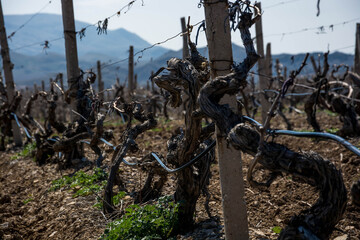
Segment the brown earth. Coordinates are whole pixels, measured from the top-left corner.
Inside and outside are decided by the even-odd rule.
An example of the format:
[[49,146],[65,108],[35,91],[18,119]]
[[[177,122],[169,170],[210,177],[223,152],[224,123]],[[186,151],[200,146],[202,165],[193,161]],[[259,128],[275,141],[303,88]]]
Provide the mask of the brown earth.
[[[66,190],[49,191],[52,181],[75,172],[77,168],[60,170],[56,164],[50,163],[40,167],[30,158],[21,158],[13,160],[9,159],[20,149],[0,153],[0,239],[98,239],[103,232],[109,220],[98,209],[93,207],[96,202],[96,195],[73,198],[73,192]],[[276,180],[267,191],[249,187],[245,179],[245,193],[248,211],[250,239],[275,239],[279,236],[271,228],[276,227],[284,228],[292,216],[309,207],[315,202],[318,196],[317,192],[310,186],[292,181],[291,176],[284,175]],[[342,146],[332,141],[320,141],[312,139],[280,136],[275,138],[275,141],[286,145],[291,149],[298,151],[316,151],[334,163],[342,172],[346,187],[349,193],[352,182],[360,178],[360,158]],[[224,235],[218,165],[213,163],[211,170],[212,174],[209,188],[211,196],[210,205],[211,213],[214,218],[209,219],[204,208],[205,197],[201,196],[197,205],[195,230],[177,238],[179,239],[224,239]],[[164,154],[166,150],[166,142],[174,129],[180,125],[181,121],[172,121],[168,123],[163,122],[156,129],[149,131],[138,137],[137,141],[141,150],[133,156],[139,157],[151,151],[155,151]],[[360,207],[353,206],[348,193],[348,205],[342,220],[338,223],[330,239],[360,239]],[[147,174],[137,169],[122,165],[121,167],[127,190],[131,192],[139,190],[143,184]],[[332,116],[321,110],[318,114],[323,129],[340,128],[341,124],[337,117]],[[304,114],[293,113],[288,115],[297,130],[309,130],[310,126],[306,122]],[[170,175],[163,194],[171,194],[174,190],[175,175]],[[251,156],[244,154],[243,159],[243,173],[245,177]],[[285,123],[277,116],[273,121],[273,125],[277,128],[285,129]],[[255,175],[257,179],[264,179],[269,175],[267,171],[258,169]],[[360,138],[350,138],[349,141],[356,146],[360,145]],[[125,196],[125,206],[132,203],[132,197]],[[87,158],[93,161],[95,157],[89,149]],[[115,124],[116,133],[120,133],[123,127]],[[81,169],[90,172],[93,166],[88,165]],[[110,154],[103,163],[109,165]]]

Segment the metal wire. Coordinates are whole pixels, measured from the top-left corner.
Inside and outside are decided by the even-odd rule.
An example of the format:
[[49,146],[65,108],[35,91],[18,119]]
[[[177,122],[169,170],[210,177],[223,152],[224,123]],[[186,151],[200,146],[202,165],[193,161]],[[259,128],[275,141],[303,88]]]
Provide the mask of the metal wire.
[[52,3],[52,1],[48,1],[48,3],[46,3],[46,5],[42,7],[39,11],[32,15],[26,22],[21,25],[8,36],[9,40],[10,39],[20,30],[28,24],[31,20],[42,12],[46,7]]

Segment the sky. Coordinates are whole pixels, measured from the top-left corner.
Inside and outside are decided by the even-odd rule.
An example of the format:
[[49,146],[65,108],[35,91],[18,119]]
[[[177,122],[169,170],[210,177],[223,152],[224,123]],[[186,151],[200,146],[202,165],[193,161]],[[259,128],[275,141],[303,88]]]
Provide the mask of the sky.
[[[263,14],[262,18],[263,24],[264,43],[271,42],[271,49],[273,54],[286,53],[298,53],[320,51],[338,51],[354,54],[356,23],[360,23],[360,0],[320,0],[320,14],[317,18],[317,0],[263,0],[261,3]],[[198,7],[200,0],[137,0],[130,9],[125,8],[119,17],[115,16],[109,20],[108,29],[123,28],[138,35],[152,44],[160,42],[181,32],[180,18],[190,16],[191,23],[194,24],[204,20],[204,10],[203,6]],[[73,0],[75,19],[93,24],[114,14],[128,4],[131,0]],[[52,0],[49,5],[49,0],[2,0],[3,15],[16,14],[34,14],[46,6],[41,12],[61,14],[61,0]],[[161,45],[177,51],[182,48],[182,37],[178,37]],[[232,32],[232,41],[241,46],[240,32]],[[206,46],[205,32],[200,32],[198,47]],[[192,36],[193,42],[196,34],[195,30]],[[253,37],[255,31],[254,26],[252,32]],[[320,30],[321,25],[325,28]],[[332,29],[328,27],[334,25]],[[311,29],[306,31],[302,29]],[[298,32],[292,34],[289,32]]]

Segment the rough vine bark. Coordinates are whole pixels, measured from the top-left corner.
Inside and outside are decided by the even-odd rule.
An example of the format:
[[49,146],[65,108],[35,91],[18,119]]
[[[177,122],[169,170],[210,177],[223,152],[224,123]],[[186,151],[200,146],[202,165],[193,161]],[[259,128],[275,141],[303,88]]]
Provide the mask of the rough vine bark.
[[[185,128],[181,130],[168,141],[168,152],[166,158],[168,162],[178,167],[188,162],[193,158],[200,147],[208,130],[202,129],[201,124],[204,115],[199,115],[196,111],[199,107],[197,100],[201,86],[209,79],[209,71],[206,59],[200,55],[196,48],[195,44],[189,41],[190,50],[191,52],[190,56],[187,60],[183,60],[175,58],[169,59],[167,69],[170,73],[157,76],[163,69],[159,70],[153,79],[157,86],[167,91],[170,95],[168,101],[172,107],[180,107],[182,104],[182,92],[188,96],[188,101],[185,102],[186,113],[185,116]],[[184,230],[189,229],[193,224],[193,216],[195,211],[196,203],[209,178],[210,163],[209,159],[214,157],[205,156],[202,160],[191,166],[180,171],[177,175],[177,181],[175,193],[175,200],[180,203],[179,212],[179,220],[182,224]]]
[[[274,143],[269,143],[265,142],[263,148],[263,156],[259,160],[263,167],[273,172],[284,172],[292,174],[302,181],[317,187],[320,194],[318,201],[310,208],[293,217],[289,224],[280,234],[279,239],[327,239],[336,224],[341,218],[345,210],[347,196],[341,173],[333,164],[314,153],[297,153],[290,150],[284,146]],[[215,78],[207,83],[200,91],[199,102],[201,110],[206,115],[214,120],[221,131],[227,138],[228,142],[237,149],[254,156],[258,151],[260,135],[248,125],[242,123],[242,117],[235,114],[228,106],[219,104],[219,99],[225,94],[234,94],[246,86],[246,78],[247,74],[251,68],[257,61],[258,57],[253,47],[249,31],[251,15],[243,14],[240,29],[247,55],[244,61],[234,68],[233,72],[225,76]]]
[[[154,118],[152,114],[144,115],[143,111],[140,104],[134,103],[127,106],[126,104],[124,108],[130,117],[130,119],[128,123],[128,127],[124,133],[122,139],[122,144],[118,145],[115,150],[112,157],[112,164],[104,194],[103,203],[103,213],[111,213],[115,210],[113,204],[112,200],[113,194],[113,187],[117,172],[121,163],[128,150],[137,146],[135,140],[138,135],[156,126],[157,122]],[[131,127],[131,121],[133,117],[141,123]]]

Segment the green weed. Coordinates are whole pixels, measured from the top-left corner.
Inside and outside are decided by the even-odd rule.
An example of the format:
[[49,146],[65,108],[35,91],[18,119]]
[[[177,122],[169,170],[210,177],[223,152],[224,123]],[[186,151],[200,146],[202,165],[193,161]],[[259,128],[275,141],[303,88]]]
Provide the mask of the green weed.
[[163,130],[160,128],[152,128],[154,129],[150,129],[150,131],[155,132],[160,132]]
[[15,160],[23,157],[28,157],[32,156],[32,155],[36,148],[36,142],[31,142],[24,146],[23,150],[19,153],[15,154],[16,155],[11,156],[11,160]]
[[96,168],[93,174],[87,174],[82,171],[78,171],[73,177],[65,176],[60,179],[54,180],[50,189],[52,191],[62,188],[66,187],[71,189],[75,192],[73,197],[84,196],[101,191],[106,184],[107,174],[105,171],[99,168]]
[[327,133],[336,134],[337,131],[338,133],[339,129],[340,128],[336,128],[333,127],[329,128],[325,130]]
[[338,116],[338,113],[333,112],[329,110],[325,109],[324,112],[328,115],[333,117]]
[[280,234],[280,233],[282,229],[280,228],[282,227],[276,226],[272,228],[272,231],[275,233]]
[[30,203],[28,202],[35,200],[32,198],[28,198],[30,199],[27,199],[23,201],[24,205],[28,203]]
[[107,227],[100,239],[107,240],[135,240],[166,239],[171,239],[171,235],[177,230],[179,224],[178,219],[178,205],[173,202],[170,196],[160,198],[156,204],[142,206],[136,205],[132,205],[127,208],[124,216],[120,219],[114,221],[107,225]]
[[[119,205],[124,197],[126,196],[126,193],[123,191],[120,192],[114,196],[112,197],[112,201],[114,205],[115,206]],[[97,203],[96,203],[92,206],[99,209],[102,209],[103,205],[102,200],[99,196],[97,199]]]

